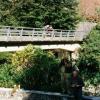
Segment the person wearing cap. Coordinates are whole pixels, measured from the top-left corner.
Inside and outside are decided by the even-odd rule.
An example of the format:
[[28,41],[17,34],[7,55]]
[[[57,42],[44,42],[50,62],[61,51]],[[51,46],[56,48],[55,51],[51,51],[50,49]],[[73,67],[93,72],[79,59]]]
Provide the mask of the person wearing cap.
[[80,78],[78,73],[80,72],[76,70],[75,69],[72,73],[72,75],[70,79],[70,84],[72,95],[73,95],[75,100],[82,100],[82,88],[84,85],[84,83],[81,77]]

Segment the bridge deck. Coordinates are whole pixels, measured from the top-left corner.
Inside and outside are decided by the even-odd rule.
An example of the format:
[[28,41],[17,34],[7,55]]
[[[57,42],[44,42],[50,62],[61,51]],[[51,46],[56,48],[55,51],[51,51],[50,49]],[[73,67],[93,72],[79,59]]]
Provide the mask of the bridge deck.
[[18,27],[2,26],[0,26],[0,42],[40,42],[49,41],[47,42],[54,41],[58,41],[56,42],[63,41],[61,42],[66,41],[66,42],[69,41],[82,41],[85,36],[84,31],[67,30],[64,30],[54,29],[50,31],[48,31],[42,28],[34,28]]

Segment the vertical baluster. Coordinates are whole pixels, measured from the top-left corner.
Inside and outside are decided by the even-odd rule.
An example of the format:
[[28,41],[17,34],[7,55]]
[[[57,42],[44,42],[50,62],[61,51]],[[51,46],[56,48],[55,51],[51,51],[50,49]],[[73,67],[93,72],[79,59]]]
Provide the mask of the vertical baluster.
[[52,34],[51,38],[54,38],[54,28],[52,31]]
[[6,32],[7,37],[6,41],[10,40],[9,39],[9,36],[11,36],[10,32],[10,28],[11,27],[7,28],[7,34]]
[[71,34],[72,40],[73,42],[75,39],[75,30],[73,30]]
[[7,30],[7,36],[11,36],[10,31],[10,26]]
[[75,42],[75,37],[76,31],[74,31],[74,40]]
[[33,28],[32,35],[33,39],[34,37],[35,30]]
[[67,42],[69,39],[69,35],[71,31],[69,30],[67,33]]
[[32,36],[32,42],[33,40],[35,31],[33,27]]
[[74,42],[76,39],[76,29],[74,32]]
[[42,35],[43,38],[45,38],[46,34],[46,30],[44,28]]
[[54,29],[54,36],[53,37],[55,38],[56,29],[55,31]]
[[22,41],[23,31],[23,27],[20,32],[20,41]]
[[60,40],[62,40],[62,31],[61,29],[60,36]]

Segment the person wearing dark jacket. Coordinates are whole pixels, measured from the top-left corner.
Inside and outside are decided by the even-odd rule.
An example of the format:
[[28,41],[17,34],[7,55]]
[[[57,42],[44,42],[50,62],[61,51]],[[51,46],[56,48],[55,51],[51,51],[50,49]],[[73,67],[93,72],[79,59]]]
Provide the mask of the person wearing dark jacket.
[[73,95],[75,100],[82,100],[82,87],[84,86],[84,82],[83,82],[82,78],[79,77],[78,73],[79,72],[75,70],[74,72],[73,70],[72,77],[70,79],[70,84],[72,92],[72,96]]

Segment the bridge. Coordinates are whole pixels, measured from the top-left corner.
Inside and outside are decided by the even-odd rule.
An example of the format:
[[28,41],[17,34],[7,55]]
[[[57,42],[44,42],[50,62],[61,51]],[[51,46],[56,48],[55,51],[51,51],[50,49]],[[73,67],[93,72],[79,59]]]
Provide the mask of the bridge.
[[1,26],[0,29],[0,42],[46,42],[44,41],[51,42],[63,42],[82,41],[86,34],[82,34],[84,33],[84,31],[68,30],[52,29],[54,30],[48,31],[42,28],[35,28],[19,27],[3,26]]
[[[69,48],[69,49],[72,47],[68,45],[71,44],[79,44],[86,38],[88,34],[91,30],[96,24],[95,23],[85,22],[84,23],[80,23],[78,26],[76,30],[64,30],[56,29],[50,30],[48,31],[43,28],[38,28],[22,27],[6,26],[0,26],[0,51],[6,50],[8,49],[4,47],[8,47],[11,51],[11,45],[14,52],[16,50],[19,48],[20,49],[19,47],[24,48],[22,47],[20,46],[25,46],[27,44],[31,43],[35,45],[42,45],[42,48],[45,49],[52,48],[52,44],[53,46],[54,50],[56,46],[57,50],[59,48]],[[14,48],[15,45],[15,50]],[[45,44],[45,48],[44,46]],[[10,49],[9,47],[10,45]]]
[[91,30],[95,25],[95,23],[86,22],[84,23],[80,23],[77,29],[75,30],[62,30],[58,29],[46,30],[43,28],[36,28],[22,27],[6,26],[0,26],[0,45],[1,43],[20,42],[29,42],[27,43],[34,42],[32,43],[36,42],[38,43],[39,42],[53,42],[53,44],[56,42],[62,43],[65,42],[65,43],[70,42],[79,42],[83,41],[84,37],[85,39],[86,37]]

